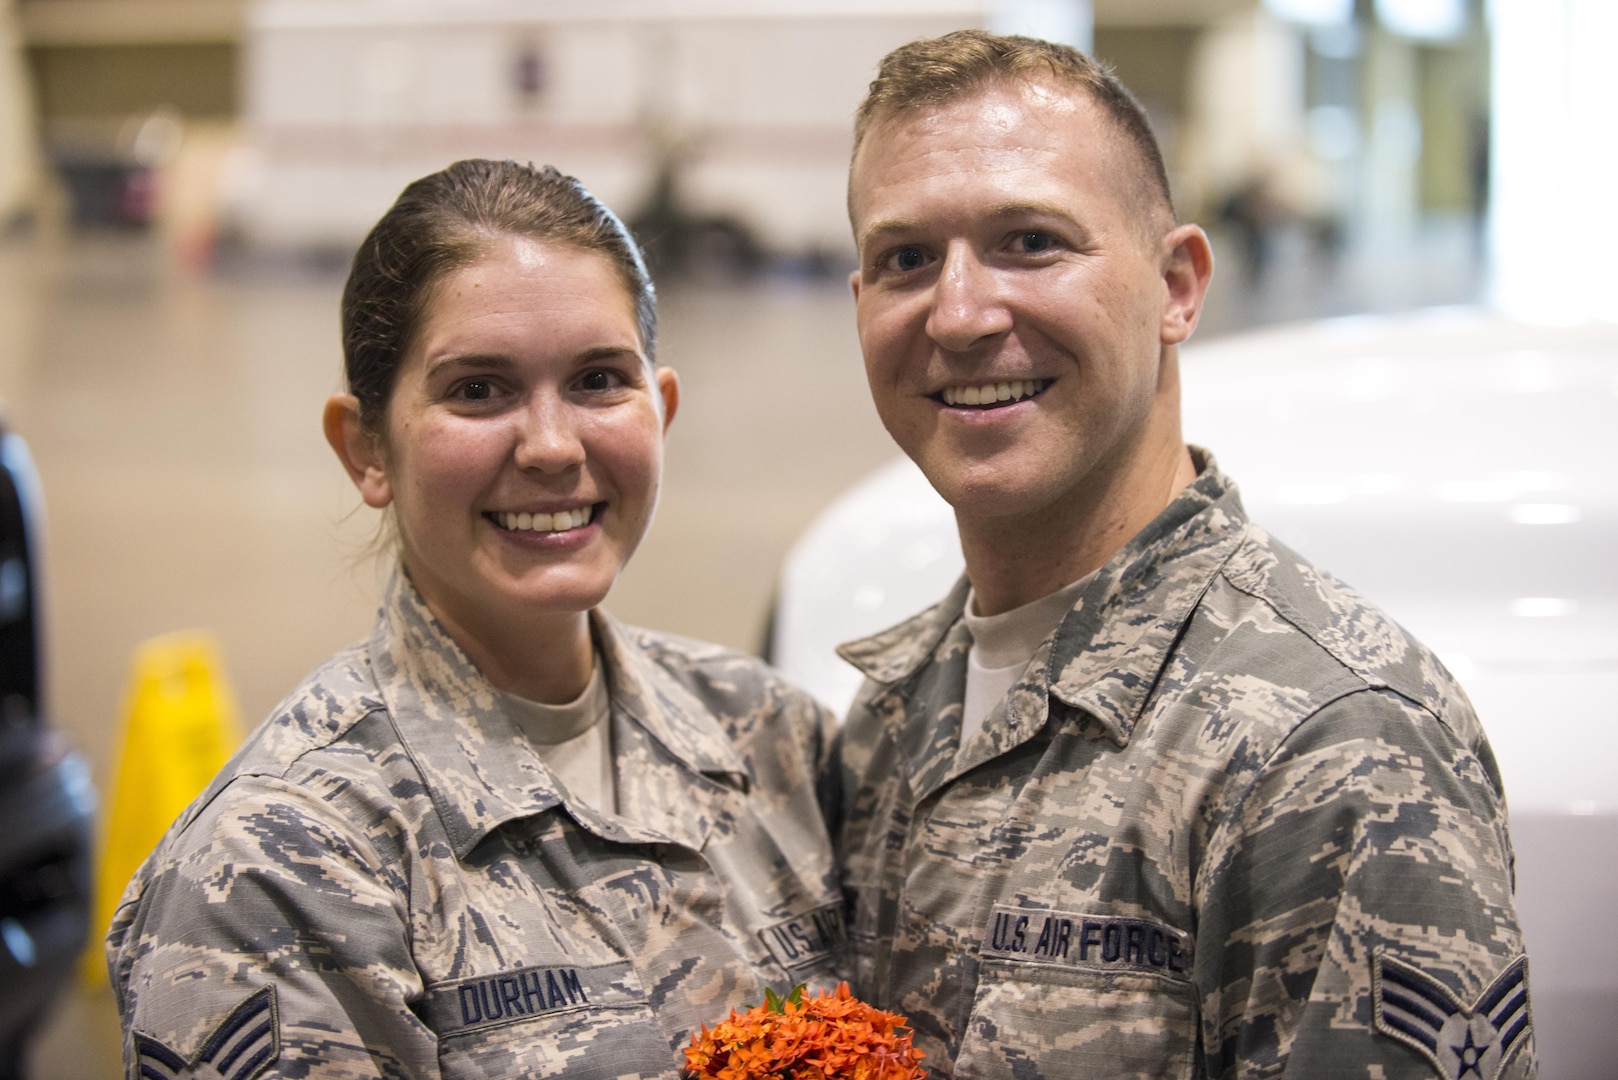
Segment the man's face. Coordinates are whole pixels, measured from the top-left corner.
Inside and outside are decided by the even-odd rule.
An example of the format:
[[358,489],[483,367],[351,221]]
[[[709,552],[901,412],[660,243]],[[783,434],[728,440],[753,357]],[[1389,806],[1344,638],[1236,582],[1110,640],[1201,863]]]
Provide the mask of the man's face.
[[1031,521],[1070,495],[1124,483],[1144,455],[1180,452],[1177,400],[1158,408],[1162,346],[1187,335],[1196,318],[1174,307],[1164,270],[1176,261],[1177,235],[1166,209],[1155,213],[1134,151],[1083,93],[1041,80],[997,85],[937,109],[890,116],[869,129],[851,168],[850,205],[861,267],[853,277],[858,329],[875,406],[888,431],[956,510],[959,523]]

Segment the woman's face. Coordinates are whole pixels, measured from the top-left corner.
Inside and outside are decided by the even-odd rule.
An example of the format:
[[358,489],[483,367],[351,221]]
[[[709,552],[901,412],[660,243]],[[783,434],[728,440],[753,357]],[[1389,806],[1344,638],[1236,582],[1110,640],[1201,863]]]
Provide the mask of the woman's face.
[[448,274],[432,291],[413,345],[400,366],[373,464],[351,471],[368,505],[394,507],[405,567],[434,613],[450,627],[491,643],[542,613],[578,613],[601,602],[647,529],[658,497],[665,430],[677,405],[677,381],[669,368],[653,370],[643,351],[631,299],[608,257],[566,245],[509,235],[494,240],[479,261]]

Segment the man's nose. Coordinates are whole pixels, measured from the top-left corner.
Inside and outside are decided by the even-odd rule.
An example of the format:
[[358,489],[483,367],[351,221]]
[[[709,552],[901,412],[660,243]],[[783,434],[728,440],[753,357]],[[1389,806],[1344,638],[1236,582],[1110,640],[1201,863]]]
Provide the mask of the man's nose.
[[558,474],[583,464],[585,456],[576,410],[556,395],[540,394],[515,414],[516,434],[514,457],[520,467],[550,474]]
[[940,347],[953,352],[964,352],[982,340],[1008,331],[1012,325],[1011,313],[1000,294],[1001,283],[998,276],[968,243],[957,241],[947,247],[935,288],[926,328],[928,334]]

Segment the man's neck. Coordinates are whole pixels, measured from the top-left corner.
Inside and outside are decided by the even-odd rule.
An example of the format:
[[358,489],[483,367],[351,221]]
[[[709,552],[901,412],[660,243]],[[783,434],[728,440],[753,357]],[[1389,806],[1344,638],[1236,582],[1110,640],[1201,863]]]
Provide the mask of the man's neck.
[[1196,467],[1182,442],[1169,452],[1137,469],[1127,470],[1102,489],[1024,518],[969,522],[957,518],[967,570],[981,614],[992,615],[1011,610],[1049,594],[1095,571],[1109,560],[1196,478]]

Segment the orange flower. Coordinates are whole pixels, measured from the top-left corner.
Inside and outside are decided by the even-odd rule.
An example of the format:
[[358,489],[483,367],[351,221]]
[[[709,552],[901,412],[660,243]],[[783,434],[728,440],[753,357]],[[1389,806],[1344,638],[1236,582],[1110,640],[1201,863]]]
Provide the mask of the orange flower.
[[735,1010],[711,1030],[704,1024],[685,1052],[685,1076],[690,1080],[926,1080],[918,1062],[923,1053],[915,1049],[904,1017],[875,1008],[852,996],[847,983],[841,983],[835,992],[805,999],[801,984],[786,999],[766,990],[766,1003],[739,1015]]

